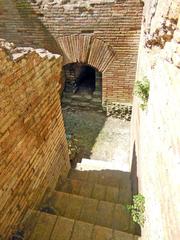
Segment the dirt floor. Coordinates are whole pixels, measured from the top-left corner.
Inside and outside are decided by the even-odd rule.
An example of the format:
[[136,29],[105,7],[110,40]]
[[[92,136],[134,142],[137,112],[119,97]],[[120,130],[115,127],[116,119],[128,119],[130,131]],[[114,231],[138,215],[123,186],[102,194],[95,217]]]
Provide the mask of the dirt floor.
[[130,126],[130,122],[121,120],[117,118],[111,117],[106,117],[106,114],[102,111],[92,110],[86,110],[78,108],[66,107],[63,111],[66,133],[68,139],[72,149],[71,160],[73,160],[73,166],[76,162],[80,162],[82,158],[86,158],[91,159],[107,161],[115,161],[121,164],[122,171],[129,171],[129,144]]

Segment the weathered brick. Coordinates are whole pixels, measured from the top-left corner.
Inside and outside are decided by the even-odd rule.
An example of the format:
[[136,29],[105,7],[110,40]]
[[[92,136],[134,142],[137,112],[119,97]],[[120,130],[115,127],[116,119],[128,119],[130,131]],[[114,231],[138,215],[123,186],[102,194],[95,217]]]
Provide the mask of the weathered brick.
[[[7,238],[12,231],[15,225],[19,223],[28,207],[37,205],[48,187],[52,188],[60,175],[66,176],[70,168],[68,156],[67,146],[61,111],[61,107],[59,99],[59,82],[60,77],[58,78],[61,67],[61,56],[54,58],[52,54],[48,60],[47,56],[51,53],[46,53],[43,58],[33,49],[21,58],[16,60],[12,60],[13,55],[0,48],[0,56],[5,65],[0,65],[1,74],[4,83],[1,87],[2,92],[0,106],[3,110],[0,120],[0,147],[1,163],[0,170],[1,174],[0,183],[1,194],[0,203],[1,216],[0,221],[0,233]],[[6,69],[6,71],[1,71],[1,68]],[[51,67],[54,71],[49,71]]]
[[[90,9],[82,6],[78,7],[76,3],[68,8],[67,4],[57,4],[51,5],[44,1],[39,5],[27,3],[23,8],[20,3],[9,3],[5,0],[1,0],[1,4],[3,24],[0,27],[0,38],[6,36],[8,41],[12,41],[21,46],[27,46],[39,48],[44,48],[56,53],[62,52],[57,44],[60,37],[70,35],[91,36],[102,41],[116,53],[116,57],[103,74],[102,97],[102,102],[123,102],[127,103],[132,101],[132,93],[135,76],[138,47],[142,14],[142,4],[138,0],[116,1],[97,1],[90,5]],[[38,66],[42,59],[34,59],[34,54],[32,54],[28,62],[27,66],[29,70],[34,67]],[[94,63],[96,68],[104,63],[96,61],[101,53],[96,55],[90,63]],[[67,57],[70,62],[74,61],[72,55]],[[93,53],[97,54],[99,48],[95,48]],[[111,94],[109,90],[112,85]],[[80,5],[85,1],[80,1]],[[42,16],[37,18],[37,14]],[[88,63],[87,58],[84,63]],[[130,89],[126,93],[125,89]],[[65,63],[67,58],[65,55]]]

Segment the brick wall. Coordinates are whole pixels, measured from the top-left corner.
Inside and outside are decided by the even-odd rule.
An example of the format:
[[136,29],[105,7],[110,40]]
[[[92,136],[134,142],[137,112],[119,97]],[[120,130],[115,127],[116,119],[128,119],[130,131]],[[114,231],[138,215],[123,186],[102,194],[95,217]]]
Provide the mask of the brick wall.
[[53,187],[59,175],[66,175],[69,169],[69,164],[67,147],[59,97],[59,90],[61,86],[60,79],[60,71],[62,59],[59,55],[53,55],[46,51],[23,48],[13,48],[7,43],[1,41],[0,56],[0,76],[1,80],[0,85],[0,155],[1,159],[0,170],[0,235],[2,235],[7,239],[8,234],[16,227],[28,207],[33,207],[37,205],[46,189]]
[[12,42],[18,46],[22,47],[22,46],[26,47],[43,48],[48,50],[54,53],[59,53],[59,47],[57,43],[49,31],[45,27],[42,23],[39,17],[39,13],[34,11],[32,7],[24,0],[20,1],[8,0],[0,0],[0,38],[6,39],[7,41]]
[[132,126],[132,146],[134,145],[133,161],[137,161],[137,171],[139,192],[145,196],[146,206],[146,210],[145,214],[146,220],[144,228],[142,228],[142,240],[178,240],[180,235],[180,209],[179,207],[180,199],[180,112],[179,108],[180,98],[179,92],[180,86],[180,19],[178,20],[180,9],[180,3],[177,1],[165,1],[157,0],[155,5],[150,1],[145,1],[144,16],[144,23],[142,27],[142,32],[137,75],[137,79],[141,79],[146,75],[150,82],[150,93],[147,110],[143,112],[139,107],[139,99],[134,97],[134,104]]
[[[98,39],[105,43],[105,46],[110,47],[116,55],[111,63],[103,74],[103,93],[102,97],[104,102],[119,102],[128,103],[132,101],[132,90],[135,77],[137,53],[138,49],[140,30],[142,11],[142,6],[141,1],[135,0],[116,1],[112,0],[106,1],[102,0],[78,1],[79,7],[77,3],[73,4],[69,1],[60,4],[61,1],[32,1],[36,3],[30,5],[25,1],[1,0],[0,7],[1,11],[0,20],[0,37],[5,37],[9,40],[25,46],[30,45],[40,46],[49,50],[56,52],[53,48],[59,41],[59,38],[66,35],[92,36],[92,39]],[[94,59],[98,59],[99,55],[105,54],[94,47]],[[108,59],[102,59],[103,62]]]

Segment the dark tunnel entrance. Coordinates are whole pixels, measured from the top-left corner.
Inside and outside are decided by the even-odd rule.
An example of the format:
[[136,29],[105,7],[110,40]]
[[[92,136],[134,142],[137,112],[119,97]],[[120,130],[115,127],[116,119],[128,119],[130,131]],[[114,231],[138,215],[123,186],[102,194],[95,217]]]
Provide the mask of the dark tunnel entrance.
[[90,92],[88,93],[92,93],[96,90],[95,89],[96,73],[94,68],[91,67],[86,65],[82,65],[79,70],[75,83],[74,90],[74,92],[80,92],[84,90],[85,91]]
[[63,67],[62,76],[64,84],[63,98],[62,101],[63,103],[72,104],[73,106],[77,105],[86,107],[101,107],[102,89],[102,74],[95,68],[89,65],[78,63],[70,63],[72,64],[68,64]]

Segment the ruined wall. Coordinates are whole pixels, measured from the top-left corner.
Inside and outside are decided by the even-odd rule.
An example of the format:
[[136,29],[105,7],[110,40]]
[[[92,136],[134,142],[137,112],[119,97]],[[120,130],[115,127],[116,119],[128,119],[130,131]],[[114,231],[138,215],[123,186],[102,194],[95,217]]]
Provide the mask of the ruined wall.
[[45,28],[43,24],[39,18],[39,12],[35,12],[31,6],[24,0],[20,1],[10,0],[0,0],[0,38],[6,39],[10,42],[12,42],[18,46],[22,47],[22,46],[26,47],[43,48],[48,50],[54,53],[59,53],[59,47],[57,43],[54,39],[50,32]]
[[146,220],[144,228],[142,228],[142,240],[178,240],[180,235],[180,210],[179,206],[180,200],[180,124],[180,111],[179,107],[180,101],[180,96],[179,92],[180,86],[180,9],[180,1],[173,1],[158,0],[154,1],[145,1],[144,16],[144,20],[142,28],[142,34],[140,46],[137,76],[137,80],[141,80],[145,76],[150,80],[150,94],[147,109],[143,112],[139,107],[139,99],[135,96],[134,103],[132,126],[132,151],[134,146],[133,161],[137,160],[137,171],[139,192],[145,196],[146,206],[146,210],[145,214]]
[[[1,0],[0,6],[1,10],[0,21],[0,36],[5,37],[9,40],[18,43],[21,45],[39,45],[47,49],[52,51],[52,47],[55,43],[52,40],[52,46],[50,44],[51,40],[47,36],[52,36],[58,43],[60,37],[69,35],[92,36],[92,39],[100,39],[108,46],[112,48],[116,55],[113,61],[103,74],[103,102],[119,102],[128,103],[132,101],[132,90],[135,77],[137,55],[139,40],[142,11],[142,2],[138,0],[105,0],[73,1],[74,0],[64,1],[57,0],[51,1],[46,0],[40,1],[36,0],[30,1],[31,5],[27,4],[27,1]],[[95,54],[94,59],[98,60],[99,52],[95,46],[94,50]],[[47,44],[43,44],[44,37]],[[95,67],[99,70],[97,64]],[[103,52],[101,55],[105,55]]]
[[32,208],[37,205],[45,191],[49,187],[53,187],[59,175],[65,176],[70,168],[69,164],[67,147],[62,116],[59,95],[59,90],[61,86],[60,79],[60,71],[62,59],[59,55],[54,55],[46,51],[26,48],[15,48],[11,45],[1,40],[0,57],[0,140],[0,235],[4,235],[7,240],[7,235],[14,230],[28,207]]

